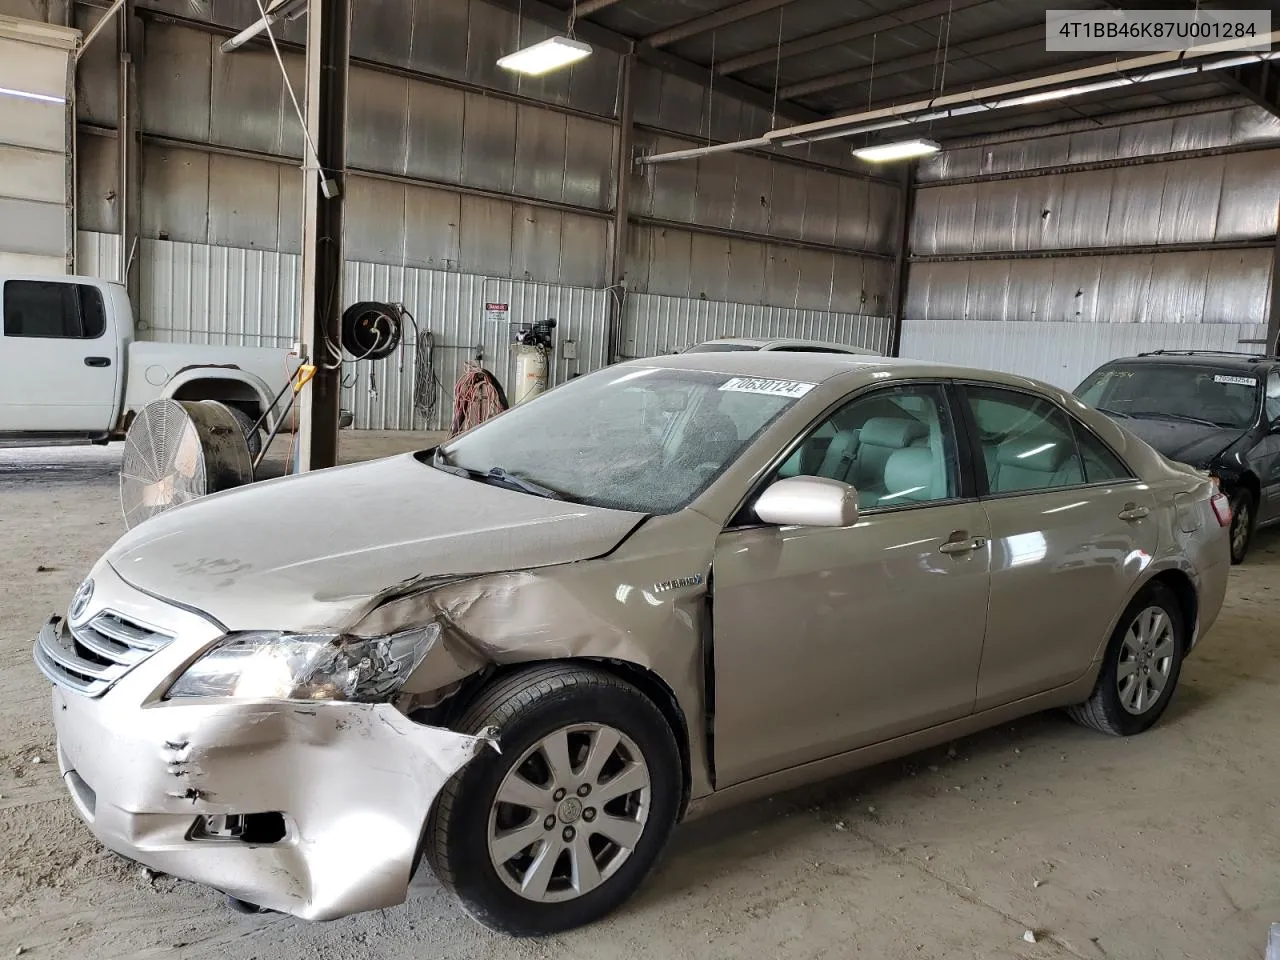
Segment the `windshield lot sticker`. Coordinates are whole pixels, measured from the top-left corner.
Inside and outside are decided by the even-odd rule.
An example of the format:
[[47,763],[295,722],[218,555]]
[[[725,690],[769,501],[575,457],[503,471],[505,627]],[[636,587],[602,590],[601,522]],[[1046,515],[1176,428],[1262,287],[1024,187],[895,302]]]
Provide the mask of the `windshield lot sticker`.
[[1214,383],[1239,385],[1250,387],[1256,387],[1258,382],[1256,378],[1222,375],[1214,375]]
[[797,398],[802,397],[812,390],[815,384],[796,381],[761,378],[735,377],[723,384],[719,389],[725,392],[738,392]]

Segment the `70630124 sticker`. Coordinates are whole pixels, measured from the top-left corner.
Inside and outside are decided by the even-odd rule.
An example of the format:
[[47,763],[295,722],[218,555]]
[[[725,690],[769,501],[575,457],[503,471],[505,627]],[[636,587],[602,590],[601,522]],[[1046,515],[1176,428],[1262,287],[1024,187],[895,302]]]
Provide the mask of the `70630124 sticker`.
[[728,392],[739,392],[798,398],[803,396],[813,389],[815,384],[798,381],[763,378],[735,377],[724,383],[719,389]]

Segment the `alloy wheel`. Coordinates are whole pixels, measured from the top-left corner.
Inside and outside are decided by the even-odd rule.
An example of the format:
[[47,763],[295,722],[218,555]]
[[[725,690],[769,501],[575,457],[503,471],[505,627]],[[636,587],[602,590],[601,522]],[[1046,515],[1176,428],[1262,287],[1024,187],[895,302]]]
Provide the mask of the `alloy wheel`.
[[1250,504],[1247,498],[1242,497],[1237,500],[1233,513],[1231,529],[1231,547],[1233,556],[1238,558],[1243,556],[1248,544],[1251,520]]
[[630,857],[642,837],[652,804],[649,768],[635,743],[619,730],[603,724],[577,724],[552,731],[527,749],[502,779],[489,814],[488,849],[494,869],[509,888],[526,899],[537,902],[558,902],[578,898],[605,883]]
[[1121,704],[1128,713],[1140,716],[1152,709],[1159,700],[1168,683],[1174,664],[1176,638],[1171,620],[1161,607],[1153,606],[1144,609],[1133,619],[1121,645],[1116,673],[1116,683]]

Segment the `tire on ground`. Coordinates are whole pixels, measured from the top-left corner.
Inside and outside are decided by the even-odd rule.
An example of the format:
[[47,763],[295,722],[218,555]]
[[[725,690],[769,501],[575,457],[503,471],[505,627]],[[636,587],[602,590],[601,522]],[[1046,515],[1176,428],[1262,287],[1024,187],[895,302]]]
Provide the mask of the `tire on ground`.
[[[1107,646],[1102,666],[1093,691],[1084,703],[1067,708],[1068,715],[1078,723],[1110,735],[1128,736],[1143,732],[1159,720],[1169,703],[1175,690],[1188,640],[1188,627],[1176,594],[1166,584],[1155,582],[1144,588],[1125,610]],[[1117,679],[1126,634],[1140,614],[1152,607],[1160,608],[1172,625],[1174,647],[1168,678],[1155,703],[1140,714],[1130,713],[1122,704]]]
[[[672,729],[657,706],[633,686],[607,672],[572,663],[550,663],[527,668],[499,679],[473,701],[453,728],[471,734],[495,727],[502,752],[487,750],[450,780],[438,797],[429,816],[423,837],[425,857],[442,884],[456,894],[469,914],[491,929],[518,936],[544,935],[589,923],[613,910],[636,890],[655,862],[677,818],[682,792],[682,762]],[[627,735],[643,755],[650,777],[650,809],[640,841],[615,873],[594,889],[573,899],[552,903],[530,901],[509,888],[494,868],[489,853],[489,815],[499,787],[512,766],[527,750],[552,731],[571,724],[604,723]]]

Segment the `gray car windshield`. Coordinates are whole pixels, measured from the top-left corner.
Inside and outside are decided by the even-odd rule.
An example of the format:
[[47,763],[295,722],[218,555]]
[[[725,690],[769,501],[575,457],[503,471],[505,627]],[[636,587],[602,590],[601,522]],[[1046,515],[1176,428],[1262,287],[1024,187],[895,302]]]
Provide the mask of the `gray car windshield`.
[[648,514],[668,514],[683,508],[740,456],[759,433],[812,386],[791,381],[763,380],[703,372],[657,368],[617,367],[576,379],[508,412],[441,447],[432,461],[439,469],[463,471],[479,480],[521,489],[514,480],[537,486],[526,493],[555,496],[581,503]]
[[1104,412],[1130,417],[1177,420],[1227,428],[1245,429],[1252,425],[1260,408],[1259,379],[1247,370],[1192,364],[1137,363],[1103,367],[1085,380],[1075,392],[1080,399]]

